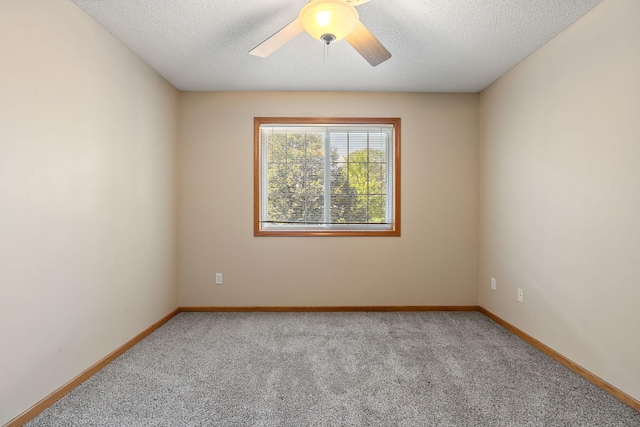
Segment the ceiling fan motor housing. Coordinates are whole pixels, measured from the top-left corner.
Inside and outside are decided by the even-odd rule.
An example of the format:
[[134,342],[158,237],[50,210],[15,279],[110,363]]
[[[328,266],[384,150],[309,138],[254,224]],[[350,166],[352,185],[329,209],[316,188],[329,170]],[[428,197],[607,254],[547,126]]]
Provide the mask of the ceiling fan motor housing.
[[299,19],[304,30],[314,38],[328,44],[343,38],[353,31],[358,23],[359,19],[358,13],[354,7],[342,0],[314,0],[306,5],[301,11],[299,15]]
[[337,39],[336,38],[333,34],[325,34],[321,36],[321,40],[326,44],[328,45]]

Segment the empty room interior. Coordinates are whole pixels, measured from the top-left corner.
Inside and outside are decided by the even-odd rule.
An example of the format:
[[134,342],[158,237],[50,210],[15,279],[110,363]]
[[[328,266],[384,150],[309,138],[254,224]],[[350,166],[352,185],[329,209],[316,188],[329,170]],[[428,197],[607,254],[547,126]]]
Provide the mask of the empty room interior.
[[[191,316],[246,316],[285,316],[342,316],[366,310],[387,316],[473,316],[564,360],[575,373],[636,414],[628,419],[640,423],[640,237],[640,4],[639,0],[398,2],[375,0],[357,5],[358,16],[392,56],[373,67],[352,38],[324,44],[302,32],[264,59],[247,53],[296,17],[306,2],[277,0],[237,6],[198,2],[55,0],[1,0],[0,5],[0,338],[0,425],[23,425],[155,328]],[[399,118],[395,173],[394,235],[269,236],[255,232],[258,210],[256,118],[325,118]],[[352,425],[377,425],[364,415]],[[254,425],[295,425],[269,422],[266,416]],[[411,417],[396,425],[421,425]],[[550,32],[535,38],[538,27]]]

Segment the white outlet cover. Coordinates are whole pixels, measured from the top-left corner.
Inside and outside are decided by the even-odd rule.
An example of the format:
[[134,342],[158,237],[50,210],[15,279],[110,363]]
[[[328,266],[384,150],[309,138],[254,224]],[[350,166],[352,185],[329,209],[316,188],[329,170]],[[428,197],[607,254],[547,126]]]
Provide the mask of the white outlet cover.
[[496,283],[496,279],[492,277],[491,280],[491,288],[492,290],[496,290],[497,288]]
[[522,288],[518,288],[518,296],[517,298],[519,303],[524,303],[524,293]]

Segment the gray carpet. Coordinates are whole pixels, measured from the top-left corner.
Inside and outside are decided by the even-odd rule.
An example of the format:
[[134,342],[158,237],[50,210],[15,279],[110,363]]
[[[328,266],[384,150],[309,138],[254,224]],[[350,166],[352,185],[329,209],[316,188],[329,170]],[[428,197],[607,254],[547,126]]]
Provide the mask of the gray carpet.
[[423,312],[419,313],[181,313],[30,422],[29,426],[459,426],[640,426],[640,413],[620,402],[478,313]]

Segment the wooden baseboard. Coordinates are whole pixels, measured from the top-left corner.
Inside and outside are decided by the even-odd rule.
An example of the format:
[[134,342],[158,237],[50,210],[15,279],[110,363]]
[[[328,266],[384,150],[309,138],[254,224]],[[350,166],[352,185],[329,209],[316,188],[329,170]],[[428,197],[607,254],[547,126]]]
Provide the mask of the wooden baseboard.
[[621,401],[635,409],[640,411],[640,401],[637,400],[589,371],[531,336],[489,311],[483,307],[479,307],[478,311],[480,312],[515,335],[519,337],[531,345],[554,359],[575,372],[598,387],[606,391]]
[[248,306],[228,307],[203,306],[205,307],[180,307],[165,316],[123,345],[102,359],[73,379],[9,422],[3,427],[19,427],[35,417],[58,400],[154,331],[180,312],[414,312],[437,311],[454,311],[463,312],[478,311],[491,319],[509,331],[564,365],[597,386],[606,391],[624,403],[640,412],[640,402],[554,350],[494,314],[481,306],[307,306]]
[[436,311],[478,311],[480,306],[187,306],[178,308],[182,312],[413,312]]
[[55,391],[9,422],[5,427],[20,427],[32,419],[83,382],[114,360],[172,318],[179,313],[180,309],[175,309],[127,342],[103,358],[83,372]]

